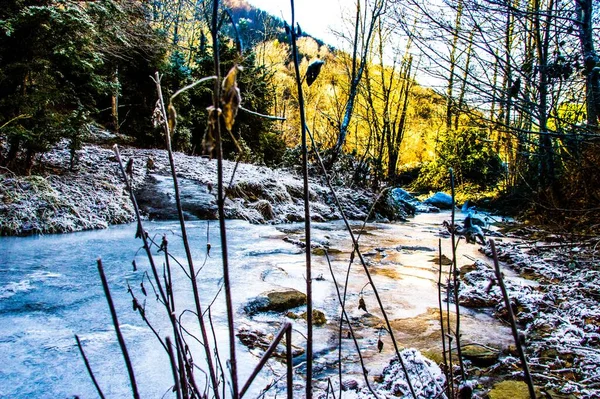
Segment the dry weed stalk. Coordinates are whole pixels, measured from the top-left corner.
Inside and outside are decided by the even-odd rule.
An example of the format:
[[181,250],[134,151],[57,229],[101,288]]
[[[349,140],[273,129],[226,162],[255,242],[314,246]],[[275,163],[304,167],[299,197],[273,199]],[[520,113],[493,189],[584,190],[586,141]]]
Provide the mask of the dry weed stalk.
[[536,399],[535,390],[522,342],[522,337],[518,331],[514,314],[509,296],[505,286],[503,277],[501,272],[497,253],[494,240],[489,239],[489,241],[492,252],[494,264],[494,269],[498,285],[500,287],[509,318],[511,329],[515,343],[521,362],[521,366],[524,372],[525,381],[527,384],[530,397],[532,399]]

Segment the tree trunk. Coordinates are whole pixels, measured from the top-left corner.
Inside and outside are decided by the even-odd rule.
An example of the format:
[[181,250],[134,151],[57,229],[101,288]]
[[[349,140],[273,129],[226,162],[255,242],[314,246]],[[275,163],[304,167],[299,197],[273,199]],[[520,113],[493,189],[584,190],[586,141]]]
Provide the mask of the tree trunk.
[[539,134],[539,146],[538,150],[539,158],[539,173],[538,188],[543,189],[552,186],[554,179],[554,166],[552,140],[547,130],[548,108],[548,76],[547,71],[549,47],[551,21],[554,4],[554,0],[550,0],[546,12],[546,20],[543,32],[541,27],[540,15],[542,11],[540,5],[540,0],[535,0],[534,15],[534,29],[538,61],[540,66],[539,71],[539,95],[538,112]]
[[466,59],[463,77],[460,90],[457,104],[454,117],[454,129],[458,131],[459,124],[459,120],[462,113],[462,109],[464,105],[464,100],[466,92],[466,87],[467,81],[469,74],[469,69],[471,60],[473,44],[473,38],[475,30],[472,30],[469,37]]
[[598,117],[600,114],[600,71],[597,66],[599,59],[594,47],[593,36],[593,24],[592,20],[593,4],[593,0],[575,0],[576,18],[578,22],[579,32],[579,38],[585,67],[586,79],[586,100],[587,122],[588,126],[596,128],[598,125]]
[[118,67],[115,67],[115,70],[113,74],[112,80],[113,86],[113,90],[111,98],[111,123],[114,131],[119,133],[119,117],[118,113],[119,101],[119,84],[118,71]]
[[[354,108],[355,103],[363,73],[367,64],[369,50],[373,33],[382,11],[384,9],[385,1],[381,0],[376,1],[373,7],[367,27],[366,14],[365,9],[365,20],[362,21],[362,32],[358,31],[361,24],[361,15],[360,0],[357,0],[357,3],[353,49],[352,70],[350,78],[350,87],[347,101],[337,140],[333,150],[331,164],[336,160],[339,153],[341,152],[346,139]],[[358,59],[359,53],[358,44],[359,46],[359,35],[361,40],[361,47],[360,60]]]
[[456,56],[459,34],[461,27],[461,23],[463,8],[463,0],[458,0],[456,18],[452,41],[450,56],[449,75],[448,79],[446,113],[446,131],[450,131],[452,124],[452,118],[454,105],[453,94],[454,79],[455,75],[456,61]]

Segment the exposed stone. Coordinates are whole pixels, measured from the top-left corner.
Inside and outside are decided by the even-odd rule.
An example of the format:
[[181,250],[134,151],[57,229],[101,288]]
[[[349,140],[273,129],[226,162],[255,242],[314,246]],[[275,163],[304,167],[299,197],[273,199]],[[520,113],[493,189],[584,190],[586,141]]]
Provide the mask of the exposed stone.
[[471,308],[480,308],[491,307],[495,306],[498,302],[497,298],[486,294],[475,289],[464,289],[460,291],[459,298],[459,304],[466,307]]
[[353,379],[349,379],[342,382],[342,389],[343,391],[354,390],[354,391],[358,390],[359,386],[358,382],[357,381]]
[[[142,187],[137,190],[136,197],[139,206],[142,212],[146,213],[151,219],[170,220],[178,218],[173,185],[173,180],[171,176],[163,176],[155,174],[149,174],[146,179]],[[215,196],[208,192],[206,185],[200,182],[184,178],[178,178],[182,208],[185,215],[189,217],[204,219],[215,219],[217,211]]]
[[284,289],[265,292],[252,299],[244,306],[244,310],[247,314],[252,315],[260,312],[275,311],[283,311],[307,304],[307,299],[306,294],[291,288],[284,288]]
[[[322,311],[315,309],[314,308],[312,312],[313,316],[313,324],[317,326],[319,326],[323,325],[327,323],[327,319],[325,315]],[[305,320],[307,319],[307,312],[303,312],[300,316],[301,317]]]
[[362,314],[359,318],[352,317],[351,319],[354,323],[354,321],[358,322],[358,325],[361,325],[367,327],[379,327],[383,325],[383,319],[380,318],[375,315],[372,314],[367,312],[367,313]]
[[[530,397],[528,387],[525,382],[519,381],[506,380],[495,384],[488,394],[489,399],[529,399]],[[541,392],[540,394],[536,388],[536,397],[541,396]]]
[[466,345],[461,347],[461,351],[463,358],[471,361],[474,365],[479,366],[486,367],[491,365],[497,362],[500,354],[500,351],[482,346],[478,345]]
[[[44,176],[17,177],[0,173],[0,230],[6,235],[67,232],[107,227],[111,224],[130,222],[134,217],[133,209],[113,151],[96,145],[85,145],[78,151],[76,172],[70,171],[68,141],[64,140],[42,156]],[[254,165],[223,161],[223,173],[229,177],[235,173],[232,185],[227,188],[225,204],[225,218],[246,220],[252,223],[279,223],[304,221],[303,181],[292,172]],[[143,213],[153,219],[172,220],[177,219],[173,184],[167,152],[163,150],[127,148],[119,150],[124,163],[133,160],[133,170],[130,179]],[[217,166],[216,160],[173,153],[185,218],[216,219],[216,198]],[[357,220],[372,219],[383,221],[405,220],[407,207],[393,200],[389,195],[379,197],[377,193],[355,187],[351,188],[337,187],[336,194],[348,218]],[[342,218],[329,189],[311,177],[309,194],[312,220],[320,222]],[[110,143],[123,141],[119,136],[106,132],[94,132],[94,141]]]
[[[258,349],[264,351],[270,346],[274,338],[273,334],[267,334],[261,331],[241,328],[236,335],[244,345],[251,349]],[[273,354],[274,358],[285,359],[286,357],[285,341],[282,340]],[[292,357],[296,357],[304,354],[305,350],[292,344]]]
[[432,196],[426,199],[423,203],[437,207],[441,209],[452,209],[452,197],[448,194],[441,192],[437,192]]
[[257,210],[262,216],[266,221],[273,220],[275,217],[273,209],[271,204],[269,201],[262,199],[264,200],[259,200],[253,203],[248,204],[249,207]]
[[[442,254],[441,259],[441,264],[444,265],[450,265],[452,264],[452,260],[446,256],[447,255]],[[434,263],[437,265],[439,265],[440,261],[440,257],[436,255],[429,261]]]
[[546,394],[549,399],[575,399],[578,397],[573,394],[562,394],[553,389],[549,389],[551,390],[546,390]]

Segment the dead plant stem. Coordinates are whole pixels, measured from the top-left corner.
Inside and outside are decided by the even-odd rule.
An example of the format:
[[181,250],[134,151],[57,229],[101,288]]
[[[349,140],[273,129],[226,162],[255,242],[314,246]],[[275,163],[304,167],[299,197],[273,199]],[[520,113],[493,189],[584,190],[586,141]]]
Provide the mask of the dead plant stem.
[[[438,253],[439,261],[438,286],[438,297],[440,316],[440,321],[442,344],[442,349],[444,369],[444,373],[446,377],[446,387],[447,395],[450,399],[451,396],[450,387],[451,380],[450,382],[448,371],[448,363],[446,351],[446,337],[444,325],[443,315],[442,292],[442,250],[441,239],[439,239],[439,249]],[[449,317],[449,314],[446,315]]]
[[177,399],[182,399],[182,393],[181,388],[179,382],[179,377],[176,364],[175,363],[175,359],[173,351],[172,343],[169,337],[166,337],[165,339],[168,349],[168,353],[174,380],[174,390],[176,393]]
[[85,364],[86,368],[99,395],[101,399],[105,399],[105,397],[97,381],[86,356],[79,338],[78,335],[75,335],[76,342]]
[[536,399],[534,384],[529,369],[523,346],[520,339],[513,310],[510,301],[504,282],[500,268],[499,262],[494,240],[489,240],[494,263],[497,282],[501,290],[508,314],[512,332],[515,343],[521,362],[522,368],[524,372],[525,380],[528,386],[529,394],[531,399]]
[[122,333],[121,332],[117,314],[112,299],[106,277],[104,271],[101,259],[97,259],[97,265],[106,299],[108,303],[111,315],[120,348],[124,358],[128,373],[134,399],[138,399],[140,398],[133,368]]
[[298,53],[296,42],[296,28],[294,0],[290,0],[291,8],[291,25],[290,30],[292,46],[292,51],[298,95],[298,99],[300,111],[302,148],[303,193],[305,220],[306,263],[306,277],[307,313],[307,342],[306,357],[307,361],[306,378],[307,382],[306,387],[306,399],[312,399],[313,352],[313,326],[312,303],[312,286],[311,243],[310,197],[309,196],[307,134],[305,112],[305,108],[302,85],[302,80],[300,75]]
[[[230,279],[229,270],[227,235],[225,221],[224,202],[223,169],[223,162],[222,141],[220,124],[218,121],[215,125],[215,133],[217,157],[217,177],[218,181],[217,188],[217,199],[220,233],[223,273],[229,339],[230,363],[231,371],[232,395],[232,399],[239,399],[239,393],[235,342],[236,342]],[[220,110],[221,90],[220,53],[219,38],[219,24],[218,20],[219,6],[219,0],[213,0],[211,27],[211,31],[213,52],[213,63],[214,73],[218,79],[214,82],[213,95],[213,106],[215,110]]]
[[173,180],[175,197],[183,243],[188,263],[189,272],[194,298],[195,305],[202,336],[206,359],[214,394],[216,399],[220,399],[217,380],[207,333],[205,322],[202,316],[203,312],[199,295],[199,291],[192,257],[183,214],[177,175],[175,167],[173,153],[171,145],[171,133],[169,128],[167,112],[165,107],[159,73],[155,72],[155,81],[160,104],[161,112],[165,123],[163,124],[170,167]]
[[[327,250],[325,253],[327,261],[329,268],[340,304],[342,306],[342,310],[343,316],[347,323],[357,352],[363,373],[364,380],[369,390],[375,398],[378,398],[377,394],[374,391],[370,384],[367,372],[360,348],[352,327],[351,323],[344,306],[342,302],[342,298],[340,292],[330,260]],[[342,386],[342,382],[340,378],[340,387]],[[340,397],[342,397],[341,392],[340,393]],[[341,367],[341,361],[340,364]]]
[[456,242],[455,227],[455,191],[454,176],[452,168],[449,169],[451,186],[452,206],[452,215],[451,226],[453,226],[451,234],[452,250],[453,287],[456,316],[455,335],[457,353],[461,374],[463,381],[466,379],[466,375],[462,357],[462,351],[460,343],[461,342],[460,321],[459,290],[459,274],[457,266]]
[[[406,378],[411,394],[414,399],[417,399],[407,368],[400,354],[400,351],[388,318],[378,291],[373,281],[370,271],[368,270],[366,262],[360,250],[358,242],[344,213],[338,198],[332,185],[321,157],[317,150],[313,139],[313,148],[316,154],[325,177],[327,184],[331,191],[339,211],[352,241],[354,248],[352,254],[356,253],[358,256],[364,271],[372,288],[385,321],[387,330],[389,332],[395,351],[396,355],[400,363]],[[346,281],[346,287],[348,282],[348,275]],[[306,125],[302,126],[306,129]],[[344,296],[344,304],[345,302],[345,294]],[[349,267],[352,263],[351,261]]]

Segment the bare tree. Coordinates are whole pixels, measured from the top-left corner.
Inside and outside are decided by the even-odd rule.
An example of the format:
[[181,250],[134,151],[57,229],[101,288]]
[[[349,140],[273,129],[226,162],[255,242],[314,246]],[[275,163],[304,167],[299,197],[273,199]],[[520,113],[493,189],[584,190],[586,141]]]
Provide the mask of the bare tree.
[[343,119],[340,126],[337,141],[334,147],[333,162],[342,149],[347,136],[354,110],[356,100],[359,92],[359,88],[364,72],[369,60],[368,56],[373,37],[373,34],[384,11],[387,1],[385,0],[365,0],[361,8],[361,0],[356,0],[356,11],[354,19],[354,31],[352,39],[352,56],[349,74],[349,85]]

